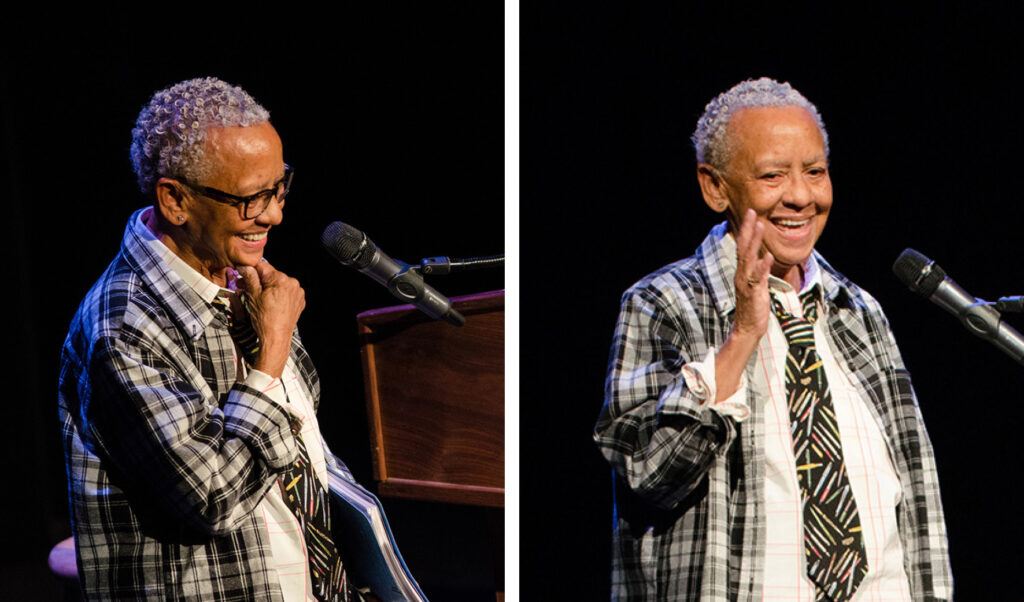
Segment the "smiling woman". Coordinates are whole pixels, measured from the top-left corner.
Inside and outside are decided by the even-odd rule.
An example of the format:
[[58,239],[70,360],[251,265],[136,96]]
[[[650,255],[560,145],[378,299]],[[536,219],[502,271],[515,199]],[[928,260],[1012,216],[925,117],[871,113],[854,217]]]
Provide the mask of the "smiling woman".
[[933,454],[907,374],[881,308],[873,298],[830,266],[814,249],[833,204],[826,135],[816,109],[790,86],[766,78],[742,82],[710,102],[696,129],[697,175],[706,205],[728,215],[728,223],[714,227],[694,255],[659,269],[633,285],[623,296],[606,382],[606,398],[593,437],[615,472],[616,506],[612,599],[729,599],[744,591],[756,598],[849,600],[853,595],[891,600],[948,599],[951,585],[945,526]]
[[[172,251],[193,268],[220,286],[227,285],[230,270],[237,266],[254,266],[262,257],[270,228],[280,224],[283,218],[282,202],[272,202],[278,190],[284,192],[285,168],[280,137],[268,121],[257,125],[228,127],[208,126],[204,150],[207,166],[203,188],[235,197],[242,201],[228,204],[205,193],[195,194],[192,186],[171,175],[159,178],[155,185],[156,209],[148,225]],[[247,218],[251,203],[249,197],[256,202],[255,208],[262,202],[267,202],[253,218]]]
[[770,273],[800,290],[803,283],[803,268],[824,228],[832,203],[832,189],[823,135],[812,115],[803,106],[747,108],[736,112],[727,127],[729,138],[735,147],[723,172],[705,163],[698,166],[698,177],[705,202],[716,212],[728,211],[731,230],[736,231],[747,210],[752,209],[764,228],[762,248],[774,258]]
[[140,187],[153,204],[132,215],[115,260],[86,296],[72,322],[62,356],[60,399],[72,518],[85,597],[104,599],[158,596],[177,599],[213,598],[359,600],[333,538],[327,490],[327,464],[342,469],[324,444],[315,415],[320,393],[319,378],[297,334],[296,324],[305,307],[305,293],[299,283],[262,259],[270,229],[281,223],[292,171],[285,166],[281,141],[266,112],[241,89],[210,78],[186,81],[156,93],[137,121],[132,152]]

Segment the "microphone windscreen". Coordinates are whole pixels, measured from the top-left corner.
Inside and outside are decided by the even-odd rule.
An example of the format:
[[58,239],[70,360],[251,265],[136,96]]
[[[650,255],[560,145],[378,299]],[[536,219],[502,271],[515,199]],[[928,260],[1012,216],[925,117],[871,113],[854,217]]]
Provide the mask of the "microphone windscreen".
[[926,298],[931,296],[946,277],[944,270],[919,252],[908,248],[903,251],[893,264],[893,272],[910,290],[917,293]]
[[[355,263],[356,269],[362,269],[366,265],[358,265],[359,255],[364,246],[364,242],[369,243],[363,232],[347,224],[337,221],[328,225],[322,233],[321,242],[323,246],[335,259],[344,264],[349,265]],[[371,258],[367,256],[367,261]]]

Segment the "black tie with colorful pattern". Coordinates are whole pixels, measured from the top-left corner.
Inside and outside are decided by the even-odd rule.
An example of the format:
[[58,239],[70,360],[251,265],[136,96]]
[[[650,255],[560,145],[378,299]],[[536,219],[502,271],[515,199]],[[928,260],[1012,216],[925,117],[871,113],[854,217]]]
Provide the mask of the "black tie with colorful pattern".
[[[328,492],[314,473],[306,447],[300,434],[301,423],[289,413],[289,418],[299,452],[296,462],[280,475],[278,482],[283,499],[297,519],[305,540],[311,580],[312,591],[317,600],[328,602],[346,602],[364,599],[348,580],[339,553],[331,535],[330,498]],[[226,317],[231,336],[241,351],[247,367],[252,368],[260,348],[259,337],[251,325],[247,303],[243,295],[240,300],[243,311],[233,312],[227,301],[220,297],[213,301],[214,306]]]
[[772,305],[789,345],[786,363],[786,387],[798,481],[803,507],[804,543],[808,576],[818,587],[817,600],[846,601],[852,596],[868,571],[868,566],[859,515],[843,458],[839,429],[824,368],[815,347],[813,325],[817,317],[819,286],[815,286],[800,296],[805,318],[798,318],[786,312],[780,302],[773,295]]

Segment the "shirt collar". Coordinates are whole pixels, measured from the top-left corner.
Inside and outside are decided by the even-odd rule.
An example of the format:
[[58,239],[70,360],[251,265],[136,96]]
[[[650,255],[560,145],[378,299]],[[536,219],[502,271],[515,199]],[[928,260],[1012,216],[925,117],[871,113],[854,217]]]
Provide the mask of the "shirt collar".
[[[821,284],[821,273],[816,256],[812,253],[802,267],[804,276],[802,288],[796,292],[801,295],[812,288],[815,284]],[[795,289],[789,282],[769,274],[768,281],[769,289],[787,292]]]
[[709,276],[708,285],[718,313],[724,317],[731,313],[735,306],[735,300],[734,277],[736,269],[736,243],[727,233],[727,223],[723,222],[714,226],[697,251],[697,257],[702,266],[703,272]]
[[167,265],[169,269],[173,272],[203,300],[210,304],[218,296],[231,293],[230,289],[224,289],[204,276],[183,260],[153,234],[145,223],[151,209],[142,212],[138,219],[138,226],[141,231],[140,235],[150,247]]
[[[709,288],[720,316],[726,316],[735,310],[735,275],[737,267],[737,248],[735,238],[729,234],[727,222],[722,222],[714,226],[699,248],[697,255],[703,264],[705,273],[710,275]],[[821,284],[824,298],[828,300],[834,300],[845,284],[821,266],[823,261],[817,251],[813,251],[804,266],[804,285],[801,293],[816,284]],[[783,280],[769,276],[769,286],[786,287],[782,290],[791,290],[792,286]]]
[[[190,284],[170,265],[177,256],[158,240],[145,224],[144,218],[153,208],[149,207],[136,211],[128,221],[121,247],[122,254],[142,283],[161,303],[176,326],[194,339],[200,337],[215,316],[214,310],[208,300],[216,296],[221,289],[207,280],[208,286],[199,281],[193,282],[206,291],[202,293]],[[154,240],[159,246],[153,245]]]

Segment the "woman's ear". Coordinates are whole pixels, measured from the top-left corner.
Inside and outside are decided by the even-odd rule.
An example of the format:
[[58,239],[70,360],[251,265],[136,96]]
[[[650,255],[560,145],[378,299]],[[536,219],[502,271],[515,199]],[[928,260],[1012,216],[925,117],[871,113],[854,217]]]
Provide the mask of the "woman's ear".
[[726,184],[720,172],[713,167],[707,164],[701,164],[697,166],[697,174],[698,180],[705,203],[714,211],[720,213],[724,212],[729,206],[729,199],[725,191]]
[[167,222],[174,225],[183,225],[188,219],[188,207],[187,196],[180,182],[171,178],[161,177],[155,185],[156,208]]

